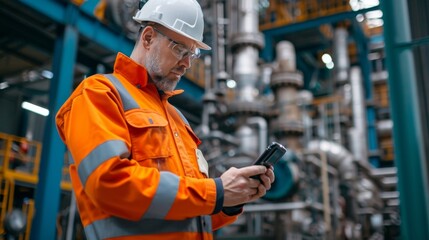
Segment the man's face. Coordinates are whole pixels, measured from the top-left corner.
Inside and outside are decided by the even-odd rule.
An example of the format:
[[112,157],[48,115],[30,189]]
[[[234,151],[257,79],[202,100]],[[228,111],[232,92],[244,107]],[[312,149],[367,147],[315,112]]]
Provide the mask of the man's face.
[[[187,52],[187,49],[193,49],[187,46],[193,46],[192,41],[169,30],[158,26],[156,27],[152,27],[154,36],[154,41],[149,52],[145,56],[145,61],[147,70],[157,88],[162,91],[170,91],[174,90],[180,79],[185,73],[187,69],[191,67],[191,62],[194,55],[188,54],[192,51]],[[177,40],[173,40],[175,36]],[[179,51],[177,47],[181,47]]]

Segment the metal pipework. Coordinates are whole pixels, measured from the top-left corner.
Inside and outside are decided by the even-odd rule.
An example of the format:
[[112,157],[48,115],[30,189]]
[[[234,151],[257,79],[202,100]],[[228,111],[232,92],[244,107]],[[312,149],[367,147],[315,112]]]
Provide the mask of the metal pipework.
[[242,46],[239,50],[235,56],[234,71],[233,77],[237,83],[236,94],[237,92],[236,98],[237,100],[250,102],[255,100],[259,94],[258,90],[255,86],[259,78],[259,69],[257,64],[257,60],[259,56],[259,51],[252,46]]
[[214,40],[213,43],[213,56],[215,60],[212,65],[213,71],[216,75],[216,82],[215,86],[217,94],[221,95],[225,94],[226,89],[225,83],[230,77],[227,71],[226,66],[227,62],[226,45],[226,26],[230,23],[224,14],[225,10],[225,0],[218,0],[214,2],[212,7],[213,15],[215,18],[213,25],[214,25],[212,32]]
[[381,136],[392,135],[393,125],[393,121],[390,119],[386,120],[381,120],[377,122],[377,132],[379,136]]
[[357,192],[356,197],[357,201],[361,207],[365,208],[370,207],[377,209],[380,209],[382,206],[382,202],[379,191],[377,187],[374,183],[374,182],[364,176],[360,176],[355,185]]
[[287,41],[281,41],[276,45],[277,61],[278,65],[279,63],[279,69],[283,70],[284,71],[292,71],[290,72],[296,71],[296,59],[295,50],[293,44]]
[[[240,149],[243,154],[254,155],[258,154],[258,147],[256,144],[264,142],[264,149],[266,146],[267,135],[265,129],[261,134],[262,125],[258,124],[259,134],[257,134],[256,129],[249,126],[255,124],[251,119],[249,123],[249,117],[264,116],[267,108],[267,103],[260,101],[258,88],[255,86],[260,77],[260,72],[258,64],[259,55],[259,51],[263,46],[263,38],[258,29],[258,1],[254,0],[241,0],[236,2],[237,12],[229,22],[235,22],[236,29],[231,29],[231,32],[235,33],[231,38],[231,48],[233,52],[233,70],[232,77],[237,83],[235,100],[228,105],[228,114],[237,116],[237,126],[239,126],[234,135],[240,140]],[[256,137],[265,138],[257,140]],[[261,136],[263,134],[266,136]]]
[[286,203],[279,203],[263,204],[259,204],[245,205],[244,208],[244,212],[248,213],[249,212],[260,212],[279,211],[287,211],[301,209],[313,209],[321,211],[323,211],[323,206],[321,203],[315,202],[288,202]]
[[295,50],[291,42],[282,41],[276,46],[277,54],[277,58],[276,60],[277,66],[273,71],[270,85],[275,94],[275,111],[278,111],[278,117],[271,122],[271,130],[281,143],[286,145],[290,148],[296,150],[301,149],[300,138],[303,134],[304,129],[299,100],[298,90],[303,84],[303,77],[302,73],[296,70],[296,63]]
[[334,54],[333,59],[334,57],[335,71],[336,75],[335,76],[336,83],[340,85],[346,83],[348,79],[348,72],[350,64],[349,62],[348,49],[348,31],[344,28],[336,28],[334,32],[334,38],[333,43],[334,49]]
[[362,81],[361,71],[359,67],[352,67],[350,71],[350,80],[352,95],[352,101],[353,121],[354,127],[353,134],[351,134],[352,152],[355,158],[356,159],[363,162],[367,162],[368,158],[367,136],[366,131],[367,127],[366,122],[366,105],[364,99],[364,93]]
[[235,34],[231,36],[231,47],[234,53],[234,58],[233,77],[237,83],[237,94],[236,99],[242,101],[254,101],[259,94],[255,86],[260,74],[258,64],[257,64],[259,57],[259,50],[263,48],[264,42],[263,37],[258,28],[259,22],[257,8],[258,1],[254,0],[240,0],[238,3],[238,12],[236,21],[238,22],[237,29],[233,29]]
[[323,211],[325,228],[328,233],[331,229],[331,215],[330,200],[329,191],[328,164],[327,155],[325,152],[319,151],[313,151],[315,152],[308,151],[304,151],[304,154],[307,155],[314,154],[319,156],[320,158],[320,176],[322,184],[322,197]]
[[250,125],[254,125],[258,127],[259,151],[259,155],[263,153],[266,148],[267,144],[267,140],[268,132],[267,123],[265,119],[261,117],[252,117],[247,119],[247,123]]
[[313,140],[309,142],[307,149],[314,151],[321,151],[326,153],[328,157],[328,163],[338,168],[338,171],[342,180],[351,180],[355,179],[357,175],[356,168],[353,162],[353,157],[351,153],[346,149],[342,146],[336,143],[330,141],[324,140]]

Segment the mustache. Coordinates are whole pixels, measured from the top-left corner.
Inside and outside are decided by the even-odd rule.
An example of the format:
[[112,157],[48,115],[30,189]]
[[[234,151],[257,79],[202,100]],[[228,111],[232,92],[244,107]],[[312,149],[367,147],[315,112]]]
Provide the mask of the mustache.
[[172,72],[184,74],[186,72],[186,68],[184,67],[177,67],[173,69],[172,68]]

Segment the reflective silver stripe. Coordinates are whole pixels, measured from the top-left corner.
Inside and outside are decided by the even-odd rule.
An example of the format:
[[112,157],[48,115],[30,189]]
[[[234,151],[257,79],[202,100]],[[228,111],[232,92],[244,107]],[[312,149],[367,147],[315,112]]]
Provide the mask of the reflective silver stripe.
[[167,214],[172,206],[179,189],[179,177],[176,175],[166,171],[162,171],[160,174],[160,178],[157,190],[148,209],[144,215],[142,219],[149,219],[153,218],[160,219],[164,219]]
[[119,92],[121,100],[122,100],[124,112],[131,109],[136,109],[140,108],[136,101],[133,99],[129,93],[118,79],[112,74],[107,74],[103,75],[105,76],[110,80],[117,90]]
[[112,158],[113,157],[118,156],[122,158],[128,158],[130,154],[126,145],[124,141],[118,140],[109,140],[99,145],[94,149],[82,160],[78,166],[78,174],[83,186],[85,186],[87,180],[91,173],[100,165],[104,162]]
[[[173,220],[149,219],[143,219],[139,221],[131,221],[115,217],[108,218],[96,221],[85,227],[85,231],[87,239],[96,240],[110,238],[129,236],[133,236],[154,234],[171,233],[200,232],[202,231],[198,229],[200,218],[195,218],[175,221]],[[202,217],[206,223],[202,230],[203,232],[212,233],[211,222],[210,216],[202,216]]]
[[[112,83],[115,87],[120,95],[123,105],[124,112],[129,110],[132,109],[136,109],[140,108],[136,101],[133,99],[129,93],[118,79],[112,74],[104,74]],[[189,122],[179,109],[173,106],[179,114],[183,121],[189,126],[190,126]]]
[[187,119],[186,118],[179,109],[173,106],[179,114],[182,119],[185,123],[185,125],[186,123],[189,127],[190,125]]
[[203,227],[202,225],[203,231],[204,232],[212,233],[212,227],[211,216],[207,215],[203,215],[205,216],[201,216],[203,223]]

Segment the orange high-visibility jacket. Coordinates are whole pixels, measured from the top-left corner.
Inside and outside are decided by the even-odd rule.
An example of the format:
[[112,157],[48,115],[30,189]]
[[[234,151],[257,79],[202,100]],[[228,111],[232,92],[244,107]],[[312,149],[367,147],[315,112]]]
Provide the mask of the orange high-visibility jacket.
[[70,173],[80,215],[88,239],[213,239],[212,231],[236,220],[237,216],[230,216],[221,211],[223,202],[223,188],[220,179],[207,178],[200,170],[196,157],[197,146],[200,142],[183,115],[168,102],[168,98],[184,91],[180,90],[163,93],[159,93],[155,85],[149,82],[146,70],[128,57],[119,53],[116,60],[113,75],[95,75],[86,79],[79,85],[57,113],[56,122],[59,133],[70,153]]

